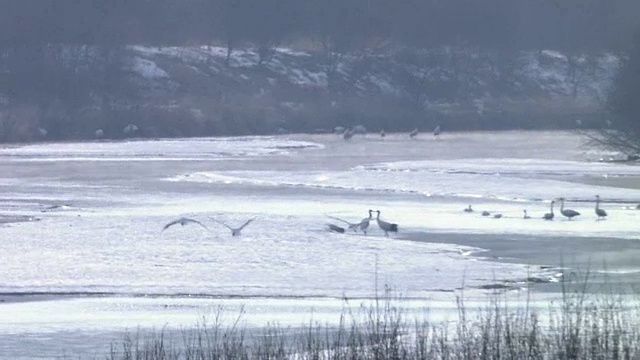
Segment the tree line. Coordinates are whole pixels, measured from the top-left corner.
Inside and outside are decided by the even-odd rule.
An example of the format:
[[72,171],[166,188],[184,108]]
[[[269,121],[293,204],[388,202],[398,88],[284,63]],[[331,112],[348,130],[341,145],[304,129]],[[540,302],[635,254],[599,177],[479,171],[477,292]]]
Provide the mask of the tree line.
[[[24,112],[15,115],[24,104],[36,109],[32,122],[50,131],[49,138],[67,138],[70,131],[80,134],[92,132],[95,128],[122,127],[133,117],[127,106],[142,94],[133,92],[123,68],[125,44],[156,46],[217,45],[227,47],[227,60],[235,49],[250,47],[256,49],[261,63],[270,57],[277,46],[302,47],[322,54],[329,85],[343,55],[394,47],[436,48],[446,46],[482,49],[513,54],[519,50],[556,49],[567,55],[570,70],[584,53],[624,51],[637,24],[636,14],[640,13],[640,1],[634,0],[152,0],[0,0],[0,116],[0,141],[30,138],[14,136],[24,124]],[[409,76],[406,81],[418,105],[424,101],[426,86]]]
[[171,45],[223,43],[231,48],[247,43],[263,49],[266,56],[270,47],[299,39],[313,40],[330,50],[347,51],[374,46],[384,40],[421,47],[456,45],[489,47],[499,49],[523,48],[528,49],[550,48],[583,51],[615,48],[627,38],[635,20],[633,14],[640,13],[640,3],[634,0],[180,0],[22,0],[0,0],[0,46],[5,48],[35,44],[67,43],[97,45],[112,45],[133,43],[164,46]]

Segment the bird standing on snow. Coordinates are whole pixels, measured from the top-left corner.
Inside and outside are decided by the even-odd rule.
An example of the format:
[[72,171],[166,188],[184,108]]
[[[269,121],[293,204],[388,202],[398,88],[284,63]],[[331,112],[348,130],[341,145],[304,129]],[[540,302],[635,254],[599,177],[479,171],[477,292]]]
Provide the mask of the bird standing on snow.
[[550,212],[543,215],[543,219],[546,220],[553,220],[554,216],[553,208],[555,203],[555,200],[552,200],[550,206]]
[[599,195],[596,195],[596,203],[595,212],[598,217],[598,220],[605,219],[607,216],[608,215],[605,210],[599,208],[600,200],[600,199]]
[[490,212],[485,210],[485,211],[482,212],[482,216],[489,216],[491,215]]
[[419,132],[418,129],[419,128],[415,128],[414,130],[410,132],[409,136],[411,137],[409,138],[413,138],[417,136]]
[[493,217],[497,219],[503,218],[502,217],[503,215],[501,214],[495,214]]
[[232,234],[233,237],[241,235],[241,230],[249,224],[256,218],[254,217],[244,223],[244,224],[237,228],[233,228],[226,224],[213,218],[211,219],[215,222],[226,227],[230,230],[231,230]]
[[361,221],[358,225],[365,235],[367,235],[367,228],[368,228],[370,224],[370,220],[372,219],[372,214],[373,210],[369,209],[371,210],[368,211],[369,215],[368,217],[361,220]]
[[379,227],[385,232],[385,236],[389,237],[388,236],[388,232],[398,232],[398,225],[394,223],[389,223],[380,219],[380,215],[381,211],[377,210],[377,217],[376,219]]
[[527,210],[525,210],[527,209],[523,210],[524,216],[523,214],[523,219],[530,219],[531,217],[527,214]]
[[355,132],[352,129],[348,129],[344,131],[343,135],[343,139],[345,140],[349,140],[354,136]]
[[205,225],[200,222],[196,220],[184,217],[182,217],[177,219],[170,222],[164,226],[162,231],[163,231],[174,225],[179,224],[182,226],[184,226],[191,223],[197,224],[208,230],[209,230]]
[[383,139],[386,135],[385,131],[383,128],[380,133],[380,135]]
[[440,125],[437,125],[435,129],[434,130],[433,135],[436,137],[442,133]]
[[473,210],[470,204],[469,203],[468,207],[463,210],[465,212],[473,212]]
[[574,217],[578,216],[581,214],[580,213],[574,210],[570,209],[564,209],[564,198],[560,198],[559,200],[561,201],[561,207],[560,211],[562,215],[566,217],[570,220]]

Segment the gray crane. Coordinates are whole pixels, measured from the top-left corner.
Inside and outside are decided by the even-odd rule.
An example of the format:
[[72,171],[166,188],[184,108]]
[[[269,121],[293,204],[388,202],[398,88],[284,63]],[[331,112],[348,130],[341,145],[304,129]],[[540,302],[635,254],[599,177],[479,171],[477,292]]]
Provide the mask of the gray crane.
[[550,206],[550,212],[543,215],[543,219],[546,220],[553,220],[554,216],[553,208],[555,203],[555,200],[552,200]]
[[217,220],[213,218],[211,219],[215,222],[226,227],[230,230],[231,230],[232,234],[233,237],[241,235],[241,230],[244,228],[254,220],[255,220],[255,216],[244,223],[244,224],[237,228],[233,228],[223,222]]
[[376,219],[379,227],[385,232],[385,236],[389,237],[388,232],[398,232],[398,225],[394,223],[390,223],[382,220],[380,218],[380,214],[381,214],[380,210],[377,210],[377,217]]
[[182,217],[168,223],[164,226],[162,231],[163,231],[174,225],[179,224],[182,226],[184,226],[191,223],[196,224],[197,224],[208,230],[209,230],[205,225],[198,221],[190,218]]
[[369,209],[371,210],[368,211],[369,215],[367,218],[362,219],[360,223],[358,225],[365,235],[367,235],[367,228],[368,228],[370,224],[370,220],[372,219],[372,214],[373,210]]
[[580,213],[574,210],[570,209],[564,209],[564,198],[560,198],[559,200],[561,201],[561,207],[560,211],[562,215],[566,217],[570,220],[574,218],[575,217],[580,215]]
[[600,196],[598,195],[596,195],[596,203],[595,212],[598,217],[598,220],[605,219],[607,216],[608,215],[606,211],[600,208],[599,209],[600,200]]

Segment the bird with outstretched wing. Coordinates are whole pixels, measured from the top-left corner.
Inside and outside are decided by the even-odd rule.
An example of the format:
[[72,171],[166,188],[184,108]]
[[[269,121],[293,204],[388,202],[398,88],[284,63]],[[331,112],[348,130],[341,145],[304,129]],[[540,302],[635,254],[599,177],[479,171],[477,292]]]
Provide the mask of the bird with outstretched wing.
[[245,222],[244,224],[237,228],[234,228],[214,218],[211,218],[213,221],[228,228],[232,232],[232,236],[237,236],[241,235],[241,233],[242,229],[246,227],[248,225],[253,221],[254,221],[256,217],[253,217]]
[[184,226],[191,223],[196,224],[197,224],[208,230],[209,230],[206,226],[199,221],[194,219],[183,217],[181,217],[168,223],[163,227],[162,231],[163,231],[174,225],[179,224],[182,226]]

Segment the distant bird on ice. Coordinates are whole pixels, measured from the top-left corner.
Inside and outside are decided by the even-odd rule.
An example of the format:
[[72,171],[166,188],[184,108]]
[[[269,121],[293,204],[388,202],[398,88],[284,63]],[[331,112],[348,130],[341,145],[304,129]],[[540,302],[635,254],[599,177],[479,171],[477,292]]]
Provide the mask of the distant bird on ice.
[[383,139],[386,135],[385,131],[383,128],[380,133],[380,135]]
[[503,217],[503,215],[501,214],[496,214],[492,216],[495,217],[493,218],[499,219]]
[[442,133],[440,125],[437,125],[435,129],[434,130],[433,135],[436,137]]
[[342,219],[326,214],[324,215],[330,218],[344,223],[347,224],[348,228],[354,230],[352,231],[357,232],[357,228],[359,227],[360,223],[352,223]]
[[348,129],[344,131],[343,135],[343,139],[345,140],[349,140],[354,136],[355,132],[353,130],[349,129]]
[[417,136],[419,132],[418,128],[415,128],[414,130],[410,132],[409,136],[411,137],[409,138],[413,138]]
[[485,211],[482,212],[482,216],[489,216],[491,215],[490,212],[485,210]]
[[596,203],[595,212],[598,217],[598,220],[605,219],[607,216],[608,215],[605,210],[599,208],[600,200],[600,199],[599,195],[596,195]]
[[244,224],[237,228],[233,228],[223,222],[217,220],[213,218],[211,218],[213,221],[228,228],[232,232],[232,236],[235,237],[236,236],[240,236],[241,234],[242,229],[246,227],[248,225],[254,220],[255,220],[255,216],[244,223]]
[[328,230],[334,232],[340,233],[344,233],[345,231],[345,229],[341,227],[331,224],[326,224]]
[[208,230],[209,230],[205,225],[200,222],[196,220],[184,217],[182,217],[168,223],[164,226],[162,231],[163,231],[174,225],[179,224],[182,226],[184,226],[191,223],[197,224]]
[[564,209],[564,198],[560,198],[559,200],[561,201],[561,207],[560,211],[562,215],[566,217],[570,220],[575,217],[580,215],[580,213],[574,210],[570,209]]
[[469,203],[468,207],[463,210],[465,212],[473,212],[473,210],[470,204]]
[[550,206],[550,212],[543,215],[543,219],[546,220],[553,220],[554,216],[553,208],[555,203],[555,200],[552,200]]
[[369,209],[371,210],[368,210],[369,216],[366,218],[362,219],[360,223],[358,225],[365,235],[367,235],[367,228],[368,228],[370,224],[370,220],[372,219],[372,214],[373,210]]
[[380,210],[377,210],[377,217],[376,219],[379,227],[385,232],[385,236],[389,237],[388,236],[388,232],[398,232],[398,225],[394,223],[390,223],[382,220],[380,220]]
[[527,210],[525,209],[523,210],[524,216],[523,214],[523,219],[530,219],[531,217],[527,214]]

